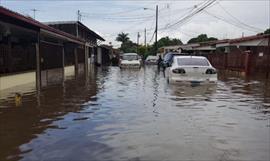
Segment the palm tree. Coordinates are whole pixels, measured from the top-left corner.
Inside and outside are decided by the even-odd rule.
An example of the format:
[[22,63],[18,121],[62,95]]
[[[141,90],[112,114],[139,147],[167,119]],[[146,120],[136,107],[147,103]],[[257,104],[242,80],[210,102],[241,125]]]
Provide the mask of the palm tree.
[[122,32],[118,34],[116,38],[116,41],[122,42],[122,44],[128,42],[129,40],[128,33],[127,33]]

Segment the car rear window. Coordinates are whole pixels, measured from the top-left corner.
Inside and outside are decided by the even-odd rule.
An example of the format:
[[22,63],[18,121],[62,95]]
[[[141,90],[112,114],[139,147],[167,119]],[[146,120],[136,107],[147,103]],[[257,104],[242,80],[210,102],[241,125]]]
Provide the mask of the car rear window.
[[136,55],[123,55],[122,59],[125,60],[138,60],[138,56]]
[[178,65],[181,66],[209,66],[209,64],[207,60],[206,59],[194,58],[178,58],[177,61]]

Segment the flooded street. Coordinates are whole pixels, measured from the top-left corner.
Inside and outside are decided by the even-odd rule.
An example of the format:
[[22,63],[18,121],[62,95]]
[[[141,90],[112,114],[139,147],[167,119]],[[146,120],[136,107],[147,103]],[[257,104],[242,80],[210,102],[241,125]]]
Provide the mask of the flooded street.
[[184,86],[169,85],[164,77],[162,72],[158,72],[156,66],[147,66],[138,70],[121,70],[117,67],[100,68],[91,71],[87,79],[83,77],[75,79],[71,77],[61,85],[51,85],[42,90],[39,94],[34,91],[23,94],[21,106],[15,108],[14,97],[0,100],[0,160],[118,160],[259,160],[266,161],[270,160],[270,81],[263,80],[245,79],[220,73],[218,85]]

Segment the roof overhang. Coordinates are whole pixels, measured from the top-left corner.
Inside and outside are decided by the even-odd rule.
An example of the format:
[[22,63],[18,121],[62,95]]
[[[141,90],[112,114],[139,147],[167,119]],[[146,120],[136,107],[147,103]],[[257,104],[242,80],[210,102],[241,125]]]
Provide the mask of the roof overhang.
[[53,21],[51,22],[44,22],[44,24],[49,25],[62,25],[73,24],[77,24],[81,27],[89,32],[89,34],[93,35],[96,39],[98,39],[102,41],[105,41],[105,39],[103,38],[98,34],[90,29],[82,23],[79,21]]
[[215,50],[217,49],[211,46],[199,46],[201,47],[196,47],[191,50],[196,51],[204,51]]
[[32,26],[30,27],[36,30],[36,31],[40,31],[41,34],[49,35],[55,37],[60,38],[64,40],[69,40],[67,41],[74,42],[79,44],[83,44],[86,42],[72,35],[61,31],[48,26],[40,22],[29,17],[27,17],[18,13],[5,8],[1,6],[0,7],[0,16],[2,22],[2,19],[6,19],[6,21],[11,21],[7,23],[9,23],[20,26],[25,27],[25,26],[27,27]]
[[231,44],[227,42],[225,43],[216,44],[216,48],[221,47],[231,46],[229,45]]
[[86,45],[85,44],[84,42],[69,38],[60,34],[49,31],[44,29],[40,29],[40,33],[42,34],[51,36],[57,38],[67,41],[75,43],[82,45]]
[[262,39],[258,39],[246,41],[240,42],[231,43],[231,45],[236,46],[268,46],[268,40],[269,42],[268,38],[264,38]]
[[221,47],[236,46],[268,46],[269,39],[267,38],[260,38],[262,39],[257,39],[242,41],[232,41],[225,43],[216,44],[216,47]]

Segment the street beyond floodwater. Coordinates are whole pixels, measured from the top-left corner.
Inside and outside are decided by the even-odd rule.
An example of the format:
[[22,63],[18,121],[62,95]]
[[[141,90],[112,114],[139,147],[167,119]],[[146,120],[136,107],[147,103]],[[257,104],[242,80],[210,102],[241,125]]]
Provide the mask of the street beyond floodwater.
[[38,93],[34,90],[27,93],[22,93],[22,106],[15,107],[14,96],[0,100],[0,150],[0,160],[119,160],[265,160],[270,160],[270,82],[262,79],[248,79],[219,72],[219,80],[217,85],[184,86],[168,84],[162,73],[157,70],[156,66],[146,66],[138,70],[121,70],[117,67],[98,68],[90,70],[89,78],[81,77],[76,79],[72,77],[59,85],[51,85],[43,89]]

